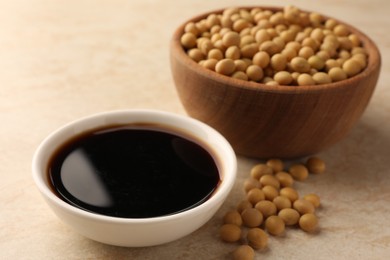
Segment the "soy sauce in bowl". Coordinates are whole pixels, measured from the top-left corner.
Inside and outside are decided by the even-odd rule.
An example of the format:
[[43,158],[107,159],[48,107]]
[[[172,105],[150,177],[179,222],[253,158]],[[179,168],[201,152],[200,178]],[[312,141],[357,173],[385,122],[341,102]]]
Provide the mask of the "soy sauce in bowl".
[[74,206],[87,211],[104,215],[123,218],[150,218],[169,215],[184,211],[200,205],[210,197],[217,188],[221,180],[215,156],[210,152],[210,148],[190,136],[182,135],[161,126],[132,124],[128,125],[116,125],[92,130],[74,137],[59,147],[48,162],[48,179],[52,188],[58,197]]

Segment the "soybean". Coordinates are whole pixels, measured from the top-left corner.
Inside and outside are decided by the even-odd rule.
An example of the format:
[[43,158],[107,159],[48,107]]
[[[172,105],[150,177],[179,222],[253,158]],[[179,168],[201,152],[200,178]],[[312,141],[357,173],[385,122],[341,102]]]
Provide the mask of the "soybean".
[[289,168],[289,172],[294,179],[299,181],[303,181],[304,180],[308,177],[308,172],[309,174],[307,167],[302,164],[294,164]]
[[263,221],[263,216],[260,211],[254,208],[247,208],[249,209],[245,209],[241,214],[242,220],[243,220],[243,224],[247,227],[256,227],[260,226]]
[[315,85],[317,83],[313,80],[312,76],[306,73],[305,73],[298,75],[297,81],[298,85],[303,86],[311,85]]
[[227,47],[234,46],[238,46],[240,43],[240,37],[238,33],[236,32],[230,31],[225,34],[224,35],[222,39],[222,43]]
[[267,160],[266,165],[272,168],[273,172],[276,173],[282,171],[284,167],[284,164],[282,160],[278,159],[274,159],[276,158]]
[[328,74],[324,72],[317,72],[316,74],[315,72],[313,76],[312,74],[312,77],[315,83],[318,84],[327,84],[332,82],[331,78],[330,78],[329,74]]
[[262,229],[258,228],[252,228],[248,231],[247,236],[247,238],[249,245],[253,247],[255,249],[263,249],[267,247],[268,243],[268,235]]
[[255,206],[255,208],[261,212],[264,218],[265,219],[269,217],[269,216],[276,215],[277,211],[277,209],[274,203],[268,200],[263,200],[265,201],[259,201]]
[[355,76],[357,74],[361,71],[360,63],[356,60],[352,58],[350,59],[349,59],[343,63],[342,67],[345,72],[348,76],[349,77]]
[[243,222],[241,216],[241,215],[237,210],[233,210],[226,213],[223,219],[224,224],[233,224],[237,226],[241,226]]
[[283,220],[278,216],[271,216],[269,217],[268,217],[265,223],[266,230],[272,235],[276,235],[274,236],[280,235],[284,232],[285,228],[285,224]]
[[291,202],[287,197],[283,196],[278,196],[273,199],[273,203],[274,203],[278,211],[279,211],[286,208],[291,208],[292,203]]
[[258,202],[265,199],[265,195],[263,191],[261,189],[257,188],[254,188],[249,191],[248,190],[247,196],[247,200],[253,205],[254,205]]
[[181,44],[186,48],[190,49],[195,47],[196,45],[196,37],[193,33],[189,32],[185,33],[184,33],[181,38]]
[[299,199],[293,202],[293,208],[298,211],[301,215],[308,213],[314,213],[315,209],[314,205],[309,201],[304,199]]
[[235,70],[235,64],[232,59],[223,59],[219,61],[218,62],[215,67],[215,71],[221,74],[226,75],[231,75]]
[[317,174],[322,173],[325,171],[325,165],[324,161],[317,157],[311,157],[307,160],[306,164],[308,171],[311,173]]
[[280,190],[280,195],[289,198],[291,202],[292,202],[296,201],[299,197],[299,195],[298,193],[294,188],[290,187],[285,187]]
[[343,80],[347,78],[348,77],[345,71],[339,67],[332,67],[328,72],[330,79],[331,77],[332,82],[335,82]]
[[279,190],[273,186],[269,185],[267,185],[263,187],[262,190],[264,192],[265,198],[266,199],[271,201],[276,197],[279,195]]
[[248,245],[241,245],[234,250],[232,254],[233,258],[233,260],[253,260],[255,255],[253,248]]
[[266,175],[272,175],[273,173],[273,172],[272,168],[265,164],[257,164],[252,168],[250,173],[251,177],[255,178],[256,179],[260,179],[261,176]]
[[286,208],[279,211],[278,216],[284,221],[285,225],[287,225],[289,226],[297,224],[300,218],[300,216],[299,212],[294,209],[290,208]]
[[256,65],[251,65],[247,67],[246,72],[247,75],[250,80],[258,82],[259,81],[263,78],[264,74],[262,68],[260,66]]
[[320,197],[317,195],[313,193],[312,193],[305,195],[303,198],[303,199],[308,201],[312,203],[315,208],[318,208],[320,205]]
[[234,242],[238,241],[241,237],[241,228],[236,225],[232,224],[224,224],[220,229],[220,237],[223,241],[228,242]]
[[307,232],[313,232],[317,229],[318,223],[318,219],[314,214],[310,213],[309,213],[301,216],[299,220],[299,225],[301,229]]
[[290,187],[292,186],[294,182],[293,178],[289,173],[282,171],[275,173],[275,176],[279,182],[281,187]]
[[281,188],[280,187],[280,183],[278,179],[275,176],[271,175],[263,175],[259,180],[260,183],[263,187],[269,185],[275,187],[277,189]]
[[274,76],[274,80],[281,85],[290,85],[290,84],[293,80],[292,74],[286,71],[278,71]]

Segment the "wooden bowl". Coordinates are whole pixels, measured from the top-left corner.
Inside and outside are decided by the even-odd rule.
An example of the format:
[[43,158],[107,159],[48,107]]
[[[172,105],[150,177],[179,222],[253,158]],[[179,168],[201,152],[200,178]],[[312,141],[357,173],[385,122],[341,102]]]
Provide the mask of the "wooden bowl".
[[[211,13],[220,13],[224,10],[217,10],[193,18],[182,25],[175,31],[171,42],[170,51],[171,70],[178,94],[185,109],[189,115],[206,123],[213,127],[223,134],[232,145],[237,153],[245,156],[261,158],[296,158],[317,153],[339,141],[348,134],[361,116],[371,97],[378,79],[381,63],[379,50],[371,39],[355,28],[340,21],[359,37],[369,56],[367,66],[363,71],[355,76],[342,81],[328,84],[308,86],[271,86],[259,83],[245,81],[221,75],[213,71],[204,68],[189,58],[179,42],[184,30],[184,25],[190,21],[196,22],[206,17]],[[281,10],[281,8],[269,7],[260,7],[274,11]]]

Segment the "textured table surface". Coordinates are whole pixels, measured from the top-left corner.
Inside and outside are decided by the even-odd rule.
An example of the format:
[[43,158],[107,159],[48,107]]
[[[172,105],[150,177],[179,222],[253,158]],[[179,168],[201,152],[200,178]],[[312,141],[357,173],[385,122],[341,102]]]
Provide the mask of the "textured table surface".
[[[235,206],[243,197],[242,184],[252,166],[259,161],[238,156],[238,179],[228,199],[212,220],[191,235],[169,244],[147,248],[123,248],[101,244],[82,237],[59,221],[44,202],[33,183],[30,169],[33,152],[44,137],[60,126],[80,117],[107,110],[135,108],[150,108],[185,114],[175,90],[170,72],[168,50],[170,37],[176,27],[190,17],[203,12],[235,5],[238,1],[158,0],[105,0],[91,1],[60,0],[0,1],[0,237],[0,259],[226,259],[235,246],[218,240],[218,228],[224,213]],[[293,4],[301,8],[321,12],[354,25],[370,36],[380,48],[383,62],[381,75],[376,90],[368,107],[358,124],[344,140],[319,154],[327,163],[327,173],[313,177],[298,186],[301,193],[316,192],[322,197],[323,206],[318,212],[320,219],[320,233],[312,235],[290,228],[283,237],[270,237],[268,250],[257,253],[256,259],[390,259],[390,155],[390,89],[388,85],[390,70],[390,0],[342,0],[250,1],[242,0],[241,5],[280,5]]]

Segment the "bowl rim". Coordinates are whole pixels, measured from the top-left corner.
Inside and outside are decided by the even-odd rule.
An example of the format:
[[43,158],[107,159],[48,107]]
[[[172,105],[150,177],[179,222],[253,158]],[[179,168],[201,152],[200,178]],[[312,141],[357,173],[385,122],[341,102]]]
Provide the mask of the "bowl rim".
[[[39,145],[35,151],[32,160],[32,177],[38,189],[44,198],[71,214],[84,218],[115,224],[148,224],[175,221],[177,219],[184,218],[193,214],[201,214],[202,211],[213,206],[224,200],[230,192],[235,182],[237,169],[237,159],[234,151],[229,142],[220,133],[210,126],[196,119],[187,116],[159,110],[147,109],[127,109],[123,110],[115,110],[97,113],[74,120],[58,128],[48,135]],[[108,117],[131,116],[137,114],[142,114],[162,118],[171,118],[187,124],[191,126],[197,126],[207,131],[208,134],[220,142],[229,158],[225,158],[219,160],[221,165],[224,169],[224,174],[223,179],[212,196],[207,200],[201,204],[193,208],[176,213],[167,215],[148,218],[124,218],[104,215],[91,212],[75,207],[67,203],[54,194],[48,185],[45,179],[45,170],[42,174],[42,168],[41,161],[45,162],[45,149],[52,144],[53,140],[60,137],[60,141],[55,144],[56,149],[70,138],[61,138],[60,135],[89,120],[94,121]],[[213,153],[221,154],[213,146]],[[197,137],[207,144],[205,140],[197,136]],[[165,126],[173,126],[169,122]],[[83,130],[90,129],[95,129],[90,127]],[[47,156],[49,159],[52,153]],[[77,133],[72,135],[79,135]],[[146,121],[151,122],[152,120]]]
[[[194,71],[204,77],[209,78],[221,84],[240,89],[253,90],[267,92],[273,92],[287,94],[293,94],[313,92],[321,92],[326,90],[346,87],[351,86],[356,82],[360,81],[365,78],[378,68],[381,64],[381,56],[378,48],[371,38],[361,31],[349,24],[333,17],[320,13],[325,19],[332,19],[347,26],[353,33],[357,34],[368,54],[368,59],[367,66],[361,72],[354,76],[341,81],[324,84],[315,85],[297,86],[284,85],[272,86],[261,83],[241,80],[220,74],[205,68],[201,66],[190,58],[186,53],[180,42],[180,38],[184,31],[185,25],[190,22],[195,22],[207,17],[210,14],[216,13],[219,14],[223,12],[226,8],[222,8],[205,12],[192,17],[183,23],[175,30],[171,39],[171,56],[174,55],[178,57],[182,62],[186,66],[191,70]],[[249,9],[257,8],[261,8],[265,10],[278,11],[283,10],[283,7],[271,6],[234,6],[237,8]],[[313,11],[311,11],[299,8],[300,11],[308,13]]]

